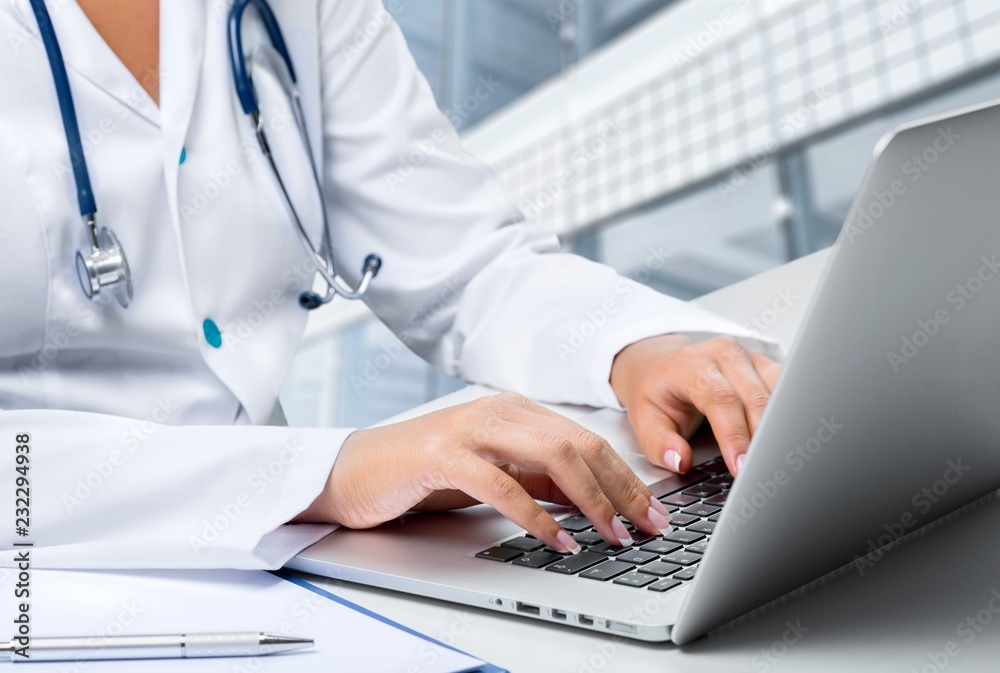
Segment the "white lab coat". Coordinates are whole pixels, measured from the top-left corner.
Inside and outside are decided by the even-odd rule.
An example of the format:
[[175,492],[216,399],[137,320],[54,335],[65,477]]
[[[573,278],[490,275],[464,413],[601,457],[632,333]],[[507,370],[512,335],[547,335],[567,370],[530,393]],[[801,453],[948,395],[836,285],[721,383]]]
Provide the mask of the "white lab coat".
[[[161,108],[157,107],[104,43],[73,0],[47,0],[68,68],[101,222],[114,228],[130,259],[136,294],[131,308],[87,302],[78,286],[72,258],[85,239],[53,82],[28,0],[7,0],[0,10],[0,238],[4,262],[0,267],[0,462],[7,523],[0,563],[12,563],[14,434],[30,433],[32,563],[48,567],[275,567],[328,530],[321,526],[284,526],[319,494],[348,429],[253,427],[267,421],[308,317],[295,300],[314,280],[235,95],[226,43],[228,4],[219,0],[172,0],[161,2]],[[734,332],[734,325],[624,279],[606,267],[560,252],[551,231],[522,223],[489,168],[465,153],[409,54],[399,30],[376,0],[272,0],[296,65],[306,116],[322,174],[339,271],[354,283],[365,254],[378,251],[385,262],[365,301],[412,349],[450,374],[549,401],[618,406],[607,380],[614,353],[635,340],[667,332]],[[386,180],[404,158],[430,141],[434,148],[403,181]],[[222,328],[222,348],[211,347],[202,329],[207,318]],[[259,41],[253,17],[245,31],[248,50]]]

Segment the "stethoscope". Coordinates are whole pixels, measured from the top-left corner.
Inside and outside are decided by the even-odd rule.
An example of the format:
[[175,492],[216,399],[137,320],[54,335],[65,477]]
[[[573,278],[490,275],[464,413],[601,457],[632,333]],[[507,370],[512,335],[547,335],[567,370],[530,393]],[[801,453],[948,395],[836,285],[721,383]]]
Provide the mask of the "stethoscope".
[[[258,144],[271,169],[297,233],[327,288],[323,296],[309,290],[299,296],[299,305],[311,310],[329,302],[338,295],[348,299],[362,299],[381,266],[381,258],[371,253],[364,260],[361,280],[354,290],[336,274],[325,205],[318,171],[312,153],[300,100],[294,68],[279,26],[267,0],[235,0],[228,19],[228,40],[236,90],[243,110],[250,118]],[[81,287],[88,298],[94,300],[104,293],[111,293],[123,307],[128,307],[133,297],[133,287],[130,268],[124,250],[114,232],[107,226],[98,226],[96,202],[92,191],[69,81],[57,38],[43,0],[30,0],[40,31],[54,80],[76,185],[80,211],[91,247],[76,252],[76,270]],[[278,74],[290,95],[295,121],[308,158],[321,205],[323,232],[319,248],[313,245],[292,202],[273,156],[251,76],[248,72],[242,47],[241,24],[245,9],[251,3],[259,12],[271,42],[271,48],[257,47]]]

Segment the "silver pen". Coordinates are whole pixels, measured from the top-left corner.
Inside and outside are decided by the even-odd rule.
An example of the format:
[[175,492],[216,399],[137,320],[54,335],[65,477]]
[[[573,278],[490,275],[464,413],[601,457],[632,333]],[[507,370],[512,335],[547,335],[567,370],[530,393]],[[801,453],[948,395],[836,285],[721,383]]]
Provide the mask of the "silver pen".
[[312,639],[248,632],[235,633],[209,633],[170,635],[100,636],[78,637],[30,638],[15,637],[11,642],[0,643],[0,652],[9,653],[11,662],[23,663],[39,661],[80,661],[94,660],[258,656],[285,652],[310,647],[315,643]]

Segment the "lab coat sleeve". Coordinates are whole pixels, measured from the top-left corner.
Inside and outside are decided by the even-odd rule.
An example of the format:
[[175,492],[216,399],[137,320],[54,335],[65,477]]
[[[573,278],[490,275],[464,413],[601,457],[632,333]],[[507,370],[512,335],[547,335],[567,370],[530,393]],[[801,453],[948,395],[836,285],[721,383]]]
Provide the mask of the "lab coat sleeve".
[[[17,566],[16,541],[31,542],[31,566],[53,568],[275,568],[334,528],[320,525],[284,525],[309,506],[323,488],[338,451],[350,430],[327,428],[280,428],[241,426],[170,426],[100,414],[50,410],[0,411],[0,435],[4,449],[0,455],[3,490],[10,504],[4,513],[8,533],[0,544],[0,566]],[[14,509],[15,488],[24,500]]]
[[[397,25],[377,0],[346,2],[323,0],[320,5],[324,180],[339,271],[356,282],[361,258],[375,250],[385,261],[366,298],[371,309],[412,349],[450,374],[541,400],[620,408],[608,381],[613,358],[626,345],[653,335],[672,333],[749,335],[742,328],[685,302],[661,294],[621,276],[608,267],[562,252],[556,236],[544,226],[528,224],[506,199],[492,170],[464,151],[449,119],[463,111],[439,112],[429,86],[416,67]],[[478,94],[486,97],[506,84],[490,76],[482,78]]]

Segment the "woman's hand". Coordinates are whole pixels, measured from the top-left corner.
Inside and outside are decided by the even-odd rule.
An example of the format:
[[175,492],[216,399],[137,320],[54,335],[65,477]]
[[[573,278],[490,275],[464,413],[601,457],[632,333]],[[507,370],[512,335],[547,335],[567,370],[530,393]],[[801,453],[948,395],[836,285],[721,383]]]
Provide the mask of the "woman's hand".
[[486,502],[553,549],[576,553],[581,548],[535,500],[577,506],[609,543],[626,546],[633,542],[616,511],[649,534],[663,534],[669,530],[667,510],[602,437],[516,394],[502,393],[391,425],[354,432],[344,443],[321,495],[295,520],[335,522],[353,528],[371,528],[413,509],[446,510]]
[[764,409],[780,372],[780,366],[759,352],[745,349],[732,338],[720,337],[698,343],[680,335],[667,335],[642,340],[624,348],[615,358],[609,380],[620,402],[626,407],[629,419],[646,456],[653,464],[678,472],[685,472],[692,467],[692,452],[687,440],[707,416],[722,454],[732,474],[738,473],[752,435],[756,432]]

